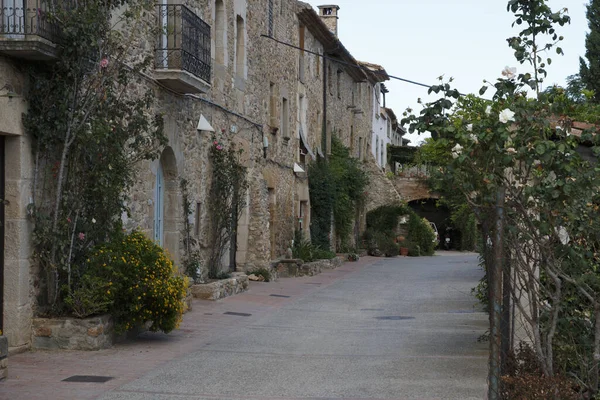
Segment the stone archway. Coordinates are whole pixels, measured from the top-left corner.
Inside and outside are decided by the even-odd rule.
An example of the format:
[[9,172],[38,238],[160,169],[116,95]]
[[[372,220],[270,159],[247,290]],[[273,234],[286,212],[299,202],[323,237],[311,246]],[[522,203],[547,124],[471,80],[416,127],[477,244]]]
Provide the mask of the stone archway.
[[180,198],[177,165],[175,154],[171,147],[166,147],[162,152],[157,169],[154,190],[154,239],[166,249],[176,263],[180,260],[179,254],[180,228],[179,224],[180,216]]

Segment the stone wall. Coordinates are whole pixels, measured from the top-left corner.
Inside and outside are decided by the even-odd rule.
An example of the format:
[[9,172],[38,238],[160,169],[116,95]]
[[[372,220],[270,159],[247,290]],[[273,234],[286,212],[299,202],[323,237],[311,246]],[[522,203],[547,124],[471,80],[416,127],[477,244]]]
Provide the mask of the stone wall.
[[108,315],[100,316],[83,319],[69,318],[33,318],[33,348],[38,349],[53,350],[57,349],[70,350],[98,350],[108,348],[112,346],[114,337],[112,318]]
[[382,206],[401,201],[402,198],[395,187],[391,180],[387,178],[386,174],[378,166],[372,154],[369,154],[364,164],[369,174],[368,199],[366,205],[366,210],[367,212]]

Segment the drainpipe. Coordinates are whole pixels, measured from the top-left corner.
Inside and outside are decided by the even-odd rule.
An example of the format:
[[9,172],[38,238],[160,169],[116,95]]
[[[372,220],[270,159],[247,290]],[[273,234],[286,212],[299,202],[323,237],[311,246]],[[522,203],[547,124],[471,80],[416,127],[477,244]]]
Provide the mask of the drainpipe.
[[322,146],[324,158],[326,159],[328,158],[327,143],[327,93],[327,58],[323,56],[323,109],[322,132]]

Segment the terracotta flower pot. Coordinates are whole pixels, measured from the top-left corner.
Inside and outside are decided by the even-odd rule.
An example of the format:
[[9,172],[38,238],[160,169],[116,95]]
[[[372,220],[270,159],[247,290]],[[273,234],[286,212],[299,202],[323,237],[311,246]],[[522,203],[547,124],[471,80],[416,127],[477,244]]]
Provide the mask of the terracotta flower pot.
[[400,247],[400,255],[404,256],[408,256],[409,250],[407,247]]

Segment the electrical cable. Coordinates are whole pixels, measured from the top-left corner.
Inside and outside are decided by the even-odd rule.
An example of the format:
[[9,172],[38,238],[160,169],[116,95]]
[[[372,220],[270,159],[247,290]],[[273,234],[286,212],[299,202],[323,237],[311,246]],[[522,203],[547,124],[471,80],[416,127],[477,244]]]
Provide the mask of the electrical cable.
[[[259,36],[275,41],[280,44],[315,55],[324,59],[330,60],[337,63],[355,68],[369,72],[376,73],[376,72],[367,67],[362,66],[358,64],[351,63],[339,60],[338,58],[329,57],[323,54],[320,54],[300,47],[286,42],[281,41],[270,36],[263,34]],[[428,88],[432,88],[432,85],[429,85],[396,76],[390,75],[386,73],[389,78],[401,81],[415,85]]]

